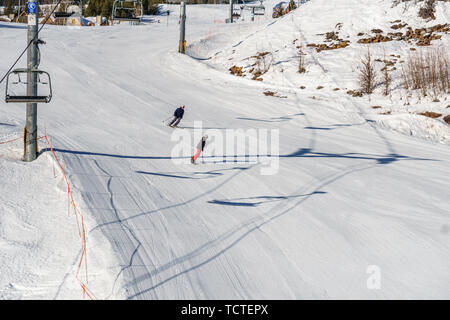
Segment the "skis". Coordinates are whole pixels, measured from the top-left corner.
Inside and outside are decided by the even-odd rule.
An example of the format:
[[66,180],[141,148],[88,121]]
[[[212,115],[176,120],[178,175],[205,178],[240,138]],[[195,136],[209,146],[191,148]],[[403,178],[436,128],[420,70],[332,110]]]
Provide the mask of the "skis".
[[183,127],[173,126],[166,125],[168,126],[175,129],[185,129]]
[[170,126],[167,122],[166,124],[166,120],[162,121],[162,122],[164,125],[175,129],[176,128],[180,129],[184,129],[185,128],[171,125]]

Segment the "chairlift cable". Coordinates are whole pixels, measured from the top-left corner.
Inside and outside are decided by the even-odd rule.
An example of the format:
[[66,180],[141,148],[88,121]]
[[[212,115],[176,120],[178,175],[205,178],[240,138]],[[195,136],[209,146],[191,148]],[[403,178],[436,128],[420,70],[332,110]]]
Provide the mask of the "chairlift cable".
[[5,74],[0,81],[0,85],[1,84],[11,71],[24,54],[28,49],[33,42],[37,40],[36,39],[39,35],[40,32],[47,22],[50,17],[55,11],[58,6],[61,2],[63,0],[58,0],[57,4],[56,5],[53,9],[52,11],[47,17],[42,25],[38,30],[34,38],[31,40],[30,41],[24,50]]

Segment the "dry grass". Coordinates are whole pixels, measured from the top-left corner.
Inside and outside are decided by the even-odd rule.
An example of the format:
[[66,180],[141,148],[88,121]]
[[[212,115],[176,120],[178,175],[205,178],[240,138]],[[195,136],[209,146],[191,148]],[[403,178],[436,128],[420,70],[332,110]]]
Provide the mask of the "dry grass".
[[433,48],[426,51],[421,50],[410,54],[407,63],[402,68],[402,75],[405,89],[410,90],[419,90],[422,96],[428,96],[430,93],[436,99],[439,94],[447,94],[450,88],[449,73],[450,64],[449,63],[447,50],[444,48]]

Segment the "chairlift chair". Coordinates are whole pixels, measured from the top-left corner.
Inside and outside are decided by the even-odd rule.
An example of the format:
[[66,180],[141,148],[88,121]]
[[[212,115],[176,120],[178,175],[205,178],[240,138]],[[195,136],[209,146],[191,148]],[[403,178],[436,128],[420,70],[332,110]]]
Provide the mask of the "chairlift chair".
[[56,19],[63,18],[67,18],[71,17],[74,13],[75,12],[55,12],[54,15]]
[[[66,11],[57,11],[53,13],[55,19],[65,19],[70,17],[78,13],[75,11],[73,11],[73,6],[75,6],[79,7],[79,11],[78,14],[81,14],[82,10],[82,1],[78,0],[66,0],[59,3],[63,7],[59,7]],[[71,11],[67,11],[70,9],[71,7]]]
[[[116,21],[121,21],[140,22],[142,18],[143,14],[143,5],[141,0],[115,0],[113,6],[111,18],[113,22]],[[126,12],[126,17],[121,17],[118,12]]]
[[[7,77],[6,82],[6,86],[5,103],[49,103],[52,98],[52,91],[51,80],[50,75],[46,72],[41,70],[35,69],[27,69],[24,68],[20,69],[16,69],[10,72]],[[31,73],[31,78],[31,84],[35,83],[48,87],[48,95],[39,95],[39,94],[31,96],[26,94],[20,95],[15,94],[11,92],[11,85],[26,85],[30,84],[28,81],[28,74]],[[10,76],[17,76],[17,81],[10,81]],[[42,78],[46,78],[46,81],[42,81]],[[23,79],[27,79],[24,82]]]

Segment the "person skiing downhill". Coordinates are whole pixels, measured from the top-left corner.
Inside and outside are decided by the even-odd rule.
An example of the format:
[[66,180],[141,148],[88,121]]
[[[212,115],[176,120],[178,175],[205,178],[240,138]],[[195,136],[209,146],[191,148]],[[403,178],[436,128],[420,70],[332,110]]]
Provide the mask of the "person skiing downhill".
[[196,153],[195,155],[191,157],[191,163],[195,164],[195,162],[200,155],[201,152],[203,151],[206,144],[206,139],[207,141],[208,137],[206,134],[205,136],[203,136],[199,143],[197,145]]
[[185,106],[183,105],[176,109],[173,116],[174,116],[173,120],[167,125],[171,127],[176,127],[179,123],[183,117],[184,113],[184,110]]

